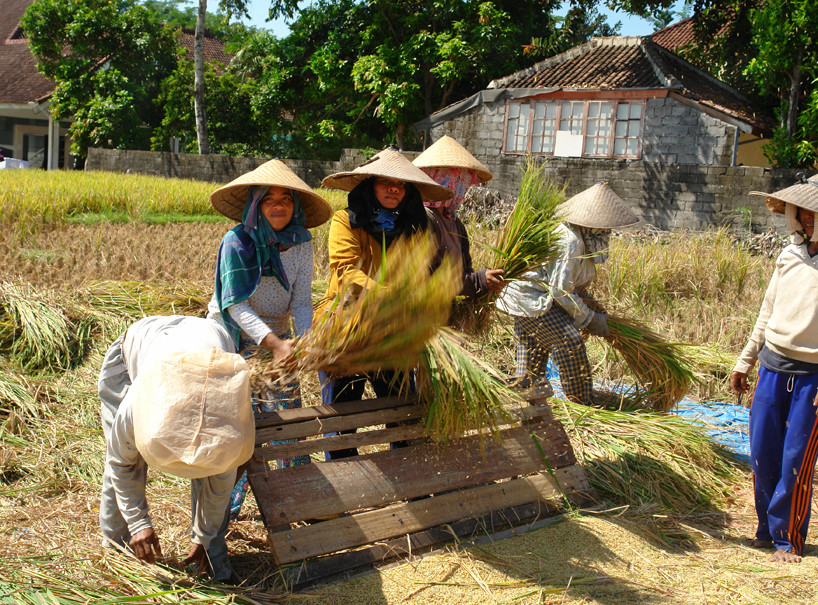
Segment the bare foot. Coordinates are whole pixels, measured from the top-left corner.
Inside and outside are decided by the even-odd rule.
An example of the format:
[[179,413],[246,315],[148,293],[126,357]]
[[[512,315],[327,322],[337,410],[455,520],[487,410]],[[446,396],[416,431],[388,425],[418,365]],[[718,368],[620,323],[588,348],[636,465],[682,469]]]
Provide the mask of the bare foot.
[[774,543],[770,540],[763,540],[756,538],[751,538],[746,541],[745,545],[753,548],[764,549],[772,548]]
[[771,561],[775,562],[794,563],[801,563],[801,557],[791,552],[785,551],[778,548],[771,558]]

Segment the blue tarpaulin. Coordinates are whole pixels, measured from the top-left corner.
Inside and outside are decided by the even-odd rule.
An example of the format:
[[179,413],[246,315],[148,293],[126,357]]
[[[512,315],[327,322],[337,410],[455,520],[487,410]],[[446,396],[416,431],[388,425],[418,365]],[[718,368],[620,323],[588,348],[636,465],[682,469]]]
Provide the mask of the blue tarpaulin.
[[[750,464],[749,433],[749,409],[733,403],[713,402],[699,402],[689,398],[684,398],[675,409],[669,411],[683,419],[702,423],[705,427],[704,432],[715,441],[736,454],[740,460]],[[547,368],[547,376],[553,387],[557,398],[564,395],[560,385],[558,372],[556,367],[550,359]],[[627,385],[612,383],[596,383],[600,389],[621,393],[627,393],[635,387]]]

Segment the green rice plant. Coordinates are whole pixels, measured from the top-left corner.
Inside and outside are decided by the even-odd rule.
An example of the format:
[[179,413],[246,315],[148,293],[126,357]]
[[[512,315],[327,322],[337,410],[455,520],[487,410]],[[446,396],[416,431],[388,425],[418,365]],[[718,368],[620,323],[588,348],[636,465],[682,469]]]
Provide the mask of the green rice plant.
[[[556,232],[563,219],[558,213],[558,206],[565,201],[564,187],[560,187],[546,174],[545,166],[529,158],[523,170],[521,186],[517,202],[497,238],[495,245],[489,247],[493,254],[489,262],[491,268],[504,270],[503,277],[506,281],[523,279],[526,272],[557,259],[561,250],[560,239]],[[459,300],[452,322],[455,327],[471,332],[486,329],[498,294],[491,292],[477,301],[470,299]]]
[[714,442],[704,432],[707,427],[675,416],[647,410],[623,411],[593,408],[568,401],[560,400],[553,405],[554,415],[563,422],[577,458],[590,482],[603,497],[619,504],[652,509],[657,513],[671,513],[682,516],[724,506],[730,498],[732,486],[744,478],[746,472],[734,455]]
[[[311,331],[295,345],[293,366],[302,371],[321,370],[348,374],[386,369],[407,369],[415,365],[425,344],[446,320],[458,282],[455,264],[447,260],[430,276],[429,267],[434,252],[432,241],[424,233],[394,242],[384,254],[376,283],[362,291],[353,284],[349,284],[317,314]],[[278,377],[280,371],[265,348],[259,348],[254,355],[252,380],[263,382]]]
[[127,214],[132,220],[151,214],[216,215],[209,202],[209,195],[218,186],[207,182],[142,175],[87,171],[49,171],[26,170],[22,171],[1,171],[0,181],[0,220],[7,222],[28,222],[59,221],[70,217],[87,213],[110,214],[120,212]]
[[687,393],[692,384],[696,380],[690,359],[686,357],[684,347],[677,343],[668,342],[655,332],[637,321],[609,315],[608,324],[611,334],[607,339],[610,345],[620,353],[639,383],[647,391],[646,398],[653,402],[654,409],[668,411]]
[[433,438],[443,441],[463,435],[470,431],[479,431],[481,436],[486,430],[495,434],[499,425],[509,420],[508,407],[521,404],[519,397],[505,385],[499,373],[487,363],[467,351],[464,338],[450,328],[443,328],[429,340],[422,354],[418,372],[418,392],[428,406],[425,419],[427,433]]

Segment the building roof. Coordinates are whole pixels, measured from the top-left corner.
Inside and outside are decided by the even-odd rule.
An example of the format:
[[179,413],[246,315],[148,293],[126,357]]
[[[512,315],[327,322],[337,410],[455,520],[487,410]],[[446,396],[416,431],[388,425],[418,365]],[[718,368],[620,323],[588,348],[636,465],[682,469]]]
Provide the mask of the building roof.
[[[39,102],[50,96],[54,88],[54,81],[40,74],[36,67],[36,62],[26,43],[27,38],[20,26],[20,20],[27,8],[35,0],[0,0],[0,104],[25,104],[32,101]],[[217,61],[227,66],[233,56],[225,53],[223,42],[207,32],[204,39],[204,53],[207,61]],[[183,29],[179,39],[179,44],[188,49],[192,61],[194,30]]]
[[475,106],[474,98],[491,99],[518,97],[562,90],[585,90],[591,92],[618,90],[666,90],[681,96],[741,125],[742,129],[758,133],[771,131],[771,119],[755,110],[750,100],[733,88],[694,66],[651,39],[651,37],[616,37],[591,38],[588,42],[515,73],[492,81],[485,90],[468,99],[454,104],[435,113],[417,125],[421,130]]
[[670,51],[675,52],[682,48],[690,45],[695,42],[694,30],[695,18],[690,17],[681,21],[677,22],[657,31],[650,35],[651,40],[657,44]]
[[51,94],[55,83],[37,71],[36,62],[26,43],[26,38],[19,25],[20,19],[28,7],[35,0],[0,0],[0,103],[23,104],[33,101],[38,101]]

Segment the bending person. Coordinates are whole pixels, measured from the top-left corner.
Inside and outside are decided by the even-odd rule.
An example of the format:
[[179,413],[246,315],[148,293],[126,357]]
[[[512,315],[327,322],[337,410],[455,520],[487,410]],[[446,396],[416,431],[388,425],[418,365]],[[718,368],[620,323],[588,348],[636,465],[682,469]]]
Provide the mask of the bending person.
[[818,451],[818,425],[816,418],[818,399],[818,243],[814,222],[818,204],[818,174],[772,194],[752,193],[766,196],[766,204],[772,212],[784,214],[792,242],[779,255],[752,333],[731,374],[731,386],[737,396],[748,391],[747,377],[755,362],[759,360],[758,377],[751,405],[749,432],[758,528],[750,545],[760,548],[776,548],[771,560],[783,562],[800,562],[809,524],[814,470]]
[[[100,507],[100,525],[106,542],[129,546],[139,559],[153,564],[162,555],[160,543],[149,514],[145,490],[148,465],[178,476],[191,478],[192,543],[184,564],[195,564],[198,572],[223,581],[230,580],[232,573],[225,538],[228,522],[228,505],[238,466],[250,458],[253,450],[254,427],[249,394],[249,381],[244,360],[234,353],[234,344],[228,333],[216,322],[195,316],[146,317],[135,323],[108,348],[100,372],[98,390],[101,401],[101,418],[107,448]],[[209,435],[218,434],[212,441],[195,430],[179,428],[199,427],[200,406],[207,401]],[[199,447],[194,459],[178,457],[177,452],[188,453]]]
[[557,260],[527,273],[523,278],[508,285],[497,302],[497,308],[514,316],[514,331],[516,347],[516,365],[513,385],[520,388],[547,383],[546,368],[549,355],[553,355],[565,395],[570,400],[587,405],[593,405],[591,370],[581,330],[586,328],[591,334],[606,336],[610,334],[607,323],[607,315],[590,309],[583,299],[589,297],[586,291],[596,275],[596,266],[607,259],[611,229],[635,224],[639,220],[605,183],[599,183],[564,202],[558,210],[565,219],[556,232],[561,238],[561,255]]
[[[224,235],[219,249],[214,296],[210,303],[208,316],[222,323],[231,335],[239,352],[246,356],[254,345],[264,346],[273,353],[275,360],[283,362],[291,355],[294,343],[292,336],[301,337],[311,328],[313,315],[311,292],[314,260],[311,229],[327,221],[331,214],[331,207],[280,160],[272,160],[237,178],[211,194],[211,203],[218,212],[241,223]],[[300,385],[296,375],[288,382],[267,386],[253,394],[253,410],[267,412],[301,407]],[[249,487],[245,472],[238,482],[232,497],[231,516],[237,518]],[[279,469],[309,463],[309,455],[277,460]]]

